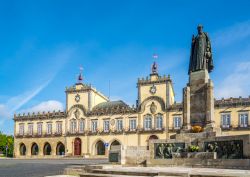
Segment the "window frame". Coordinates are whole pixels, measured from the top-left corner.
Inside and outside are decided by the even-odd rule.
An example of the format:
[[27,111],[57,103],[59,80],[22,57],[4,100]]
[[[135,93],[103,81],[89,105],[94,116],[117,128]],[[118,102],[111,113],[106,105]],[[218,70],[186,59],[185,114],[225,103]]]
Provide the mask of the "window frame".
[[110,119],[104,119],[103,122],[103,131],[105,132],[109,132],[110,130]]
[[123,129],[123,118],[117,118],[116,121],[116,130],[118,131],[122,131]]
[[51,135],[52,133],[52,125],[53,127],[52,122],[47,122],[47,128],[46,133],[47,135]]
[[37,135],[41,136],[43,132],[42,130],[43,126],[43,123],[42,122],[38,122],[37,125]]
[[152,119],[153,119],[152,115],[148,114],[144,116],[144,130],[152,130]]
[[[182,124],[182,120],[181,116],[173,116],[173,126],[175,130],[177,129],[181,129]],[[178,121],[176,121],[177,119]],[[178,119],[179,119],[180,120],[178,120]]]
[[[131,131],[135,131],[137,127],[137,119],[135,118],[130,118],[129,121],[129,130]],[[134,126],[131,126],[132,125]]]
[[28,135],[32,136],[34,132],[34,124],[32,123],[28,123]]
[[[231,124],[231,113],[221,113],[221,127],[224,128],[230,128]],[[224,124],[225,123],[227,124]]]
[[156,116],[155,123],[155,128],[158,130],[162,130],[163,128],[163,114],[158,113]]
[[[249,113],[247,112],[239,112],[239,126],[242,127],[248,127],[249,125]],[[247,115],[244,117],[242,117],[243,115]],[[242,124],[242,118],[244,119]]]
[[85,129],[85,119],[80,119],[79,122],[79,133],[83,133]]
[[98,120],[94,119],[92,120],[91,121],[91,132],[96,133],[98,130]]
[[77,120],[75,119],[71,119],[70,122],[70,133],[73,134],[77,132]]
[[19,123],[19,135],[23,136],[25,131],[25,127],[24,123]]
[[58,121],[57,123],[56,121],[56,133],[58,134],[62,134],[62,121]]

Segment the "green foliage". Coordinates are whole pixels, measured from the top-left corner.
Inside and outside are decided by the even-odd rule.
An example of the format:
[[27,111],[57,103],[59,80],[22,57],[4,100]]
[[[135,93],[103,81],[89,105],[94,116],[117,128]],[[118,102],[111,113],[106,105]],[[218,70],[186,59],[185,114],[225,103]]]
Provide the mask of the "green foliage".
[[189,152],[198,152],[199,150],[199,146],[194,145],[190,145],[188,148]]
[[6,145],[8,146],[7,153],[8,156],[11,157],[13,156],[14,142],[14,137],[11,135],[6,135],[1,132],[0,133],[0,151],[3,152],[4,156],[6,153]]

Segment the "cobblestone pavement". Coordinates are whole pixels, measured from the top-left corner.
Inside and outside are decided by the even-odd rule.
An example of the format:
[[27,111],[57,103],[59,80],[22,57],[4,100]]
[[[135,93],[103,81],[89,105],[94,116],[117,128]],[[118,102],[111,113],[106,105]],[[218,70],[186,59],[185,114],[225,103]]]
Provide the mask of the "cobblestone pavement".
[[65,168],[70,165],[85,164],[103,164],[108,163],[107,160],[101,159],[87,159],[89,160],[81,159],[27,159],[23,160],[19,159],[0,159],[0,177],[42,177],[52,175],[58,175],[63,173],[64,168]]

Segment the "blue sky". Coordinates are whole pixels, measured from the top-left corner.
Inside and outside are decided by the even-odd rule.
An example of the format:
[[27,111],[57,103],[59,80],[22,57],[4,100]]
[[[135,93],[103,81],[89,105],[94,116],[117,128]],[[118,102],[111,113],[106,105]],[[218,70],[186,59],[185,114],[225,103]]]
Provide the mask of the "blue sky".
[[196,26],[203,23],[204,31],[208,32],[211,38],[215,68],[211,75],[215,85],[215,94],[217,98],[234,96],[250,96],[250,15],[249,10],[250,2],[246,0],[236,1],[180,1],[150,0],[102,1],[93,0],[89,1],[79,0],[64,1],[60,0],[26,1],[0,1],[0,116],[0,131],[11,134],[13,133],[13,113],[58,109],[64,109],[65,101],[65,87],[74,85],[80,64],[84,69],[84,83],[90,83],[107,96],[109,81],[111,85],[111,100],[121,99],[131,105],[135,103],[137,96],[136,83],[138,77],[145,77],[149,75],[153,52],[159,55],[158,61],[160,75],[169,74],[173,80],[177,103],[181,101],[182,95],[182,88],[186,85],[188,78],[187,72],[191,39],[192,34],[196,34]]

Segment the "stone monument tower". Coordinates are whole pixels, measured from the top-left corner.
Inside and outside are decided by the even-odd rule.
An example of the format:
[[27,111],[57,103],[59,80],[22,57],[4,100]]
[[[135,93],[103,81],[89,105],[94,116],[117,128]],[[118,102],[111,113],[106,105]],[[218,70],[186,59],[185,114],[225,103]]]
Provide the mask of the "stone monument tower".
[[214,119],[214,96],[213,83],[208,74],[213,70],[213,60],[212,56],[211,45],[209,37],[207,33],[203,32],[203,28],[201,24],[197,28],[198,32],[197,37],[193,35],[192,39],[190,59],[188,74],[189,74],[189,81],[187,85],[183,90],[183,123],[184,129],[189,130],[193,126],[198,125],[205,128],[213,127]]

